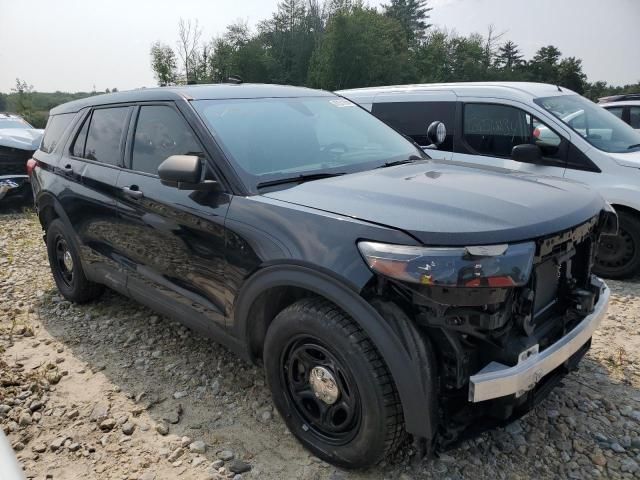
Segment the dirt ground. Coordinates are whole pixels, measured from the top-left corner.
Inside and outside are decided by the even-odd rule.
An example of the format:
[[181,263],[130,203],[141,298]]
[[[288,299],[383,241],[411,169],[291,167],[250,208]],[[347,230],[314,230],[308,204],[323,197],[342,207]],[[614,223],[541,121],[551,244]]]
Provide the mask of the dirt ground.
[[117,294],[108,291],[100,301],[81,306],[72,304],[58,296],[51,276],[38,220],[31,211],[0,212],[0,422],[29,478],[44,479],[306,479],[437,479],[612,478],[640,478],[640,280],[608,282],[614,292],[609,312],[579,370],[571,375],[535,410],[505,428],[492,430],[435,458],[413,461],[409,446],[395,460],[366,471],[350,472],[339,470],[313,457],[296,442],[274,410],[261,368],[247,364],[213,342]]

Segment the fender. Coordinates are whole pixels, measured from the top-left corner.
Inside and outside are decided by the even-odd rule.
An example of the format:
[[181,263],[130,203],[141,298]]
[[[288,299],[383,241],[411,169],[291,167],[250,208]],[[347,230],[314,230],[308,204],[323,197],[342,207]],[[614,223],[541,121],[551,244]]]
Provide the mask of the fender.
[[407,431],[413,435],[429,439],[433,438],[434,427],[430,410],[431,400],[422,387],[423,370],[407,349],[398,331],[391,326],[371,304],[340,280],[334,277],[307,267],[292,265],[269,266],[254,274],[243,286],[237,298],[234,319],[234,327],[239,339],[247,344],[247,350],[250,351],[249,340],[251,325],[250,310],[253,303],[262,292],[274,287],[299,287],[315,293],[334,303],[354,319],[370,338],[384,359],[394,379],[400,398],[403,409]]

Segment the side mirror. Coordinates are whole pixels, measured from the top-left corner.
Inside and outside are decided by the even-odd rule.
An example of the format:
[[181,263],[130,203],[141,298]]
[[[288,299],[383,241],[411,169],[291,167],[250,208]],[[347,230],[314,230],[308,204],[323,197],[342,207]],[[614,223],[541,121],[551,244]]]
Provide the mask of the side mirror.
[[194,155],[173,155],[164,160],[158,167],[158,174],[162,184],[184,190],[210,190],[213,186],[217,185],[217,182],[210,180],[201,181],[202,169],[202,163],[199,157]]
[[441,144],[445,141],[446,137],[446,128],[445,124],[439,121],[433,121],[429,126],[427,130],[427,137],[433,146],[437,146]]
[[521,144],[513,147],[511,154],[511,158],[516,161],[529,163],[536,164],[540,164],[542,161],[542,152],[540,148],[536,145],[530,144]]

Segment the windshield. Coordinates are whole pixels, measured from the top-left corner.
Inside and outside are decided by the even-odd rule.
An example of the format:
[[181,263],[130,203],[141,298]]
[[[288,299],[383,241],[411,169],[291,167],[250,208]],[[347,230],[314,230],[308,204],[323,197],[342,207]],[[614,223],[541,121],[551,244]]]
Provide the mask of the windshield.
[[34,128],[25,121],[19,118],[0,118],[0,129],[29,129]]
[[241,99],[227,100],[199,100],[192,103],[203,118],[225,152],[255,184],[271,180],[323,172],[336,172],[347,173],[364,170],[411,157],[428,158],[408,140],[372,115],[345,99],[332,96],[317,97]]
[[640,150],[640,134],[619,118],[601,107],[578,95],[568,95],[540,98],[533,100],[539,105],[569,126],[595,147],[606,152],[616,153]]

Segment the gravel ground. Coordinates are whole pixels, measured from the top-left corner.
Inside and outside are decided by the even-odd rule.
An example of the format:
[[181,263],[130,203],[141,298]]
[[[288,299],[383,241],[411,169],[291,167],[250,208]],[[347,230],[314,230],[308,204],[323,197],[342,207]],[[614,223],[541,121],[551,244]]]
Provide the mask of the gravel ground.
[[60,298],[51,277],[38,221],[32,211],[0,213],[0,422],[29,478],[48,479],[219,479],[409,479],[624,478],[640,478],[640,280],[609,283],[614,293],[609,313],[579,371],[572,374],[534,411],[503,429],[494,429],[434,459],[413,460],[409,447],[398,454],[398,458],[368,471],[348,472],[334,468],[307,453],[288,432],[273,408],[261,369],[241,361],[221,347],[111,291],[98,302],[78,307]]

